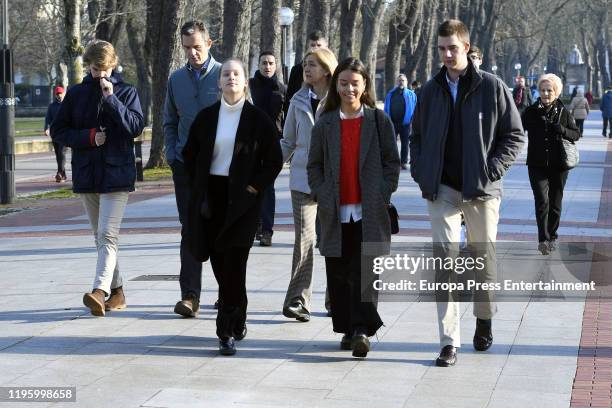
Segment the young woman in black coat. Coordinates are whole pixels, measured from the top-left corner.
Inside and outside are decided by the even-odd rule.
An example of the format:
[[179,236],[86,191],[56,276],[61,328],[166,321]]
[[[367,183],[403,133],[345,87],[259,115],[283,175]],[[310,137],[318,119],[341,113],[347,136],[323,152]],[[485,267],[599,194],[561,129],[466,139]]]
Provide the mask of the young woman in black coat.
[[187,224],[187,237],[189,248],[196,259],[203,262],[209,259],[219,287],[219,306],[217,318],[217,335],[220,339],[219,350],[222,355],[233,355],[236,351],[234,341],[243,339],[246,334],[247,297],[245,284],[247,260],[255,236],[261,205],[262,192],[273,183],[282,168],[282,156],[275,126],[267,114],[249,102],[246,69],[243,63],[236,59],[229,59],[222,65],[219,83],[223,96],[219,102],[201,111],[196,117],[191,127],[188,141],[183,151],[186,169],[192,185],[192,191]]
[[538,249],[544,256],[557,249],[556,242],[558,238],[557,230],[559,226],[562,207],[563,190],[570,170],[564,164],[562,159],[563,139],[575,142],[581,137],[580,133],[571,114],[564,106],[559,99],[563,86],[560,78],[553,74],[545,74],[538,80],[539,99],[525,110],[522,116],[523,126],[528,133],[528,148],[527,163],[530,181],[534,196],[536,216],[538,231]]

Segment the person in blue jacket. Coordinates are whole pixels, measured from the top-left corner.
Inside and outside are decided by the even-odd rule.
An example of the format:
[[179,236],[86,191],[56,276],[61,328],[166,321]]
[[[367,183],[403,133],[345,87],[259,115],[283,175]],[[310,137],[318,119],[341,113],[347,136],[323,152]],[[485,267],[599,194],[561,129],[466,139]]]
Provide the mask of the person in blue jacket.
[[609,138],[612,138],[612,86],[606,89],[606,93],[602,96],[600,107],[602,113],[603,125],[602,136],[606,138],[606,134],[608,127],[608,123],[610,126],[610,131],[608,134]]
[[[136,174],[133,139],[141,134],[144,126],[144,120],[138,95],[134,87],[123,82],[113,71],[118,62],[114,47],[106,41],[95,41],[88,46],[82,58],[89,67],[90,72],[81,83],[70,87],[50,128],[53,141],[72,148],[72,169],[73,191],[79,194],[83,203],[93,231],[98,254],[93,291],[83,296],[83,301],[94,316],[105,316],[105,310],[118,310],[126,307],[117,258],[117,249],[119,229],[128,199],[128,193],[134,191]],[[110,295],[106,303],[105,298]]]
[[[45,123],[44,127],[46,136],[50,137],[50,126],[58,112],[65,95],[64,87],[60,86],[56,86],[54,89],[54,100],[48,107],[45,119]],[[66,181],[67,177],[65,171],[65,147],[58,143],[53,142],[53,146],[56,158],[57,166],[57,171],[55,179],[58,183]]]
[[408,88],[408,83],[406,75],[400,74],[397,80],[398,85],[389,92],[386,97],[384,106],[384,110],[390,117],[393,123],[396,138],[399,136],[401,143],[400,157],[402,170],[408,169],[408,149],[412,117],[416,106],[417,98],[416,93]]

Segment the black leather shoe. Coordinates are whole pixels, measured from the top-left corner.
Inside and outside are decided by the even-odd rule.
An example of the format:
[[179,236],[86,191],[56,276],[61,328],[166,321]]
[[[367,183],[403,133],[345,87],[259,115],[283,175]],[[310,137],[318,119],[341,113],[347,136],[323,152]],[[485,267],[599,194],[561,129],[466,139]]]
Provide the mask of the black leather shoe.
[[476,327],[475,334],[473,340],[473,345],[475,350],[480,351],[485,351],[490,348],[493,343],[492,329],[492,324],[491,319],[476,319]]
[[228,356],[234,355],[236,353],[235,342],[233,337],[230,337],[226,339],[220,339],[219,342],[219,351],[221,355]]
[[352,356],[362,358],[366,357],[370,349],[370,343],[367,335],[360,331],[355,331],[351,338],[351,342]]
[[219,300],[216,300],[213,306],[214,308],[214,309],[218,310],[219,308]]
[[236,332],[234,333],[234,337],[236,341],[240,341],[245,338],[247,333],[247,329],[246,324],[239,332]]
[[351,350],[352,348],[352,335],[348,334],[344,334],[342,338],[340,344],[340,349],[343,350]]
[[448,346],[443,347],[435,363],[439,367],[445,367],[454,366],[456,362],[457,358],[457,351],[455,347],[451,345],[446,345]]
[[283,309],[283,316],[290,318],[294,318],[299,321],[306,322],[310,321],[310,314],[300,303],[296,303],[284,308]]

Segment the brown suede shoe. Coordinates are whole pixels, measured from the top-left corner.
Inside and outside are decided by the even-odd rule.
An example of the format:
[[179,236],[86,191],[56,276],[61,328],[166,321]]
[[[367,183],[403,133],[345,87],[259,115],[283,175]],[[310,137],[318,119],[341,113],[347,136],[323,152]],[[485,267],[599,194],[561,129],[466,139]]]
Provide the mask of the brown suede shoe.
[[122,287],[117,287],[119,288],[111,289],[111,293],[109,298],[105,303],[105,310],[108,311],[119,310],[124,309],[127,307],[124,294]]
[[196,317],[199,311],[199,300],[194,297],[189,296],[176,303],[174,310],[175,313],[181,315],[185,317]]
[[92,315],[97,316],[105,317],[105,292],[100,289],[95,289],[90,293],[86,293],[83,297],[83,301],[84,305],[88,307],[91,311]]

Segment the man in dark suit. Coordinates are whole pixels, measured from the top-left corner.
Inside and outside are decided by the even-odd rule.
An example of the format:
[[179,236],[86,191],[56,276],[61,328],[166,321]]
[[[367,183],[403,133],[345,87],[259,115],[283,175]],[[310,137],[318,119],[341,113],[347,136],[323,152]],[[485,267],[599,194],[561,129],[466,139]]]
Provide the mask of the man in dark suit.
[[[273,52],[269,51],[263,51],[259,57],[259,68],[254,77],[249,80],[249,85],[254,105],[259,108],[265,111],[275,124],[278,134],[279,140],[282,135],[282,131],[284,122],[284,115],[283,108],[285,101],[286,86],[278,80],[276,73],[277,66],[276,59]],[[275,207],[275,197],[274,182],[264,189],[260,223],[256,237],[260,242],[260,246],[271,246],[272,241]]]

